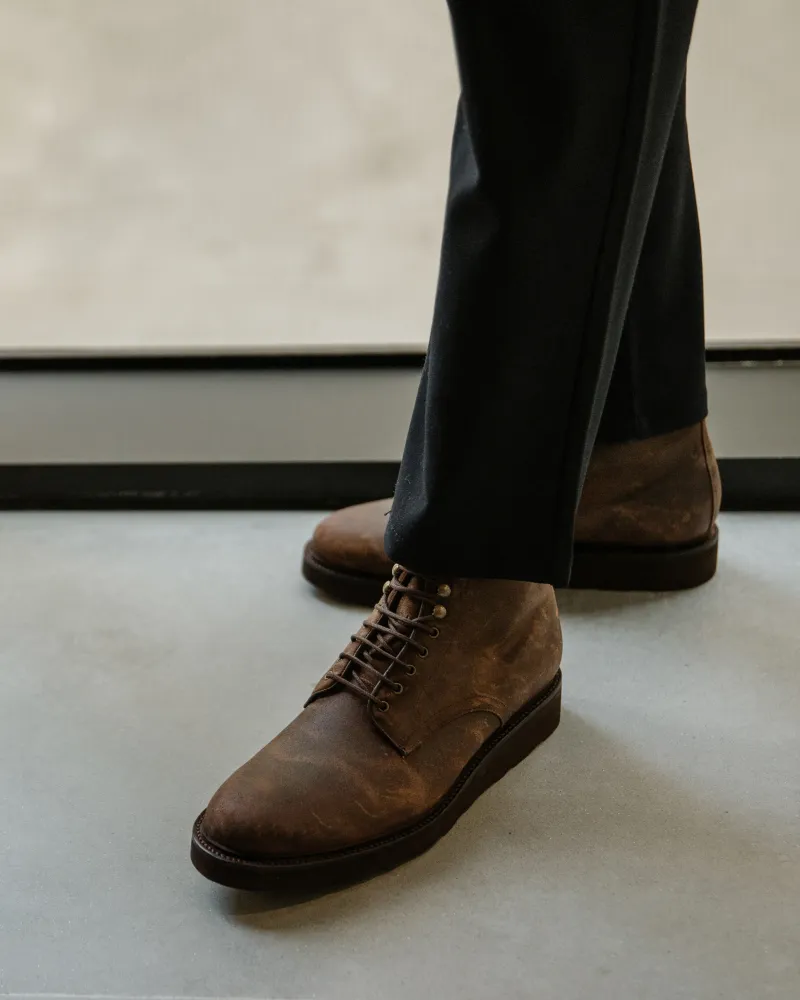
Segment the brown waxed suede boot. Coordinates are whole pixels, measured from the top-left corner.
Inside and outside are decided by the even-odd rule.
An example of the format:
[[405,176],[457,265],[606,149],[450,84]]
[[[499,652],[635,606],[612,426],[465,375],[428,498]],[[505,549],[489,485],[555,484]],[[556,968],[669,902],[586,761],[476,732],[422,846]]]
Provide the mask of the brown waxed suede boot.
[[209,879],[234,888],[318,892],[384,872],[430,848],[477,798],[556,729],[560,712],[561,632],[554,592],[550,586],[510,581],[453,580],[450,585],[419,578],[396,565],[377,606],[336,663],[315,688],[303,711],[289,726],[222,785],[194,826],[191,860]]
[[[598,444],[594,450],[576,519],[576,542],[570,587],[616,590],[665,590],[689,588],[704,583],[715,574],[717,557],[717,519],[721,497],[719,471],[704,421],[689,428],[644,440],[620,444]],[[303,555],[303,574],[311,583],[340,601],[372,604],[392,566],[384,550],[384,532],[391,499],[353,506],[336,512],[320,522]]]

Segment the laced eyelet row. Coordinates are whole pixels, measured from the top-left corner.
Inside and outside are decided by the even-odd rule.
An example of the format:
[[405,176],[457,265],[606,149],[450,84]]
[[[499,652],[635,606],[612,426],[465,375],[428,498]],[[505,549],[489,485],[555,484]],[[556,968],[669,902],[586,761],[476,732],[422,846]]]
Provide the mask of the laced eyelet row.
[[[451,587],[446,584],[441,584],[437,589],[437,595],[441,597],[449,597],[452,592]],[[417,668],[412,663],[405,667],[404,673],[409,677],[413,676],[417,674]],[[430,650],[426,645],[416,653],[419,659],[425,659],[430,655]],[[427,632],[430,638],[435,639],[440,636],[440,627],[434,626]],[[446,616],[446,609],[442,606],[437,606],[433,612],[437,617],[442,618]],[[393,686],[394,692],[399,695],[404,691],[404,686],[399,683]],[[378,709],[383,712],[388,711],[389,704],[385,700],[382,704],[388,705],[385,709],[381,707]],[[393,568],[393,573],[400,570],[399,565]],[[386,588],[390,587],[390,582],[387,582]]]
[[[370,631],[365,635],[352,635],[352,640],[366,649],[366,655],[358,650],[354,652],[346,650],[341,657],[376,677],[378,684],[384,683],[398,696],[404,692],[405,686],[388,675],[393,663],[409,677],[414,676],[418,671],[416,666],[403,661],[400,657],[401,648],[388,646],[386,636],[392,641],[399,640],[415,651],[418,659],[427,659],[431,649],[412,636],[415,627],[433,639],[440,637],[440,628],[432,623],[431,619],[444,619],[448,612],[444,604],[436,603],[437,599],[445,599],[451,596],[452,588],[447,584],[439,584],[434,592],[419,587],[419,595],[423,604],[434,605],[427,615],[420,614],[415,618],[403,618],[389,603],[389,595],[394,591],[414,596],[415,592],[407,580],[396,581],[396,577],[408,571],[395,564],[392,573],[392,578],[384,584],[383,591],[387,599],[375,607],[382,614],[378,622],[364,621]],[[354,678],[340,672],[325,675],[373,704],[376,711],[385,714],[391,708],[391,702],[385,698],[380,700],[366,687],[362,678]],[[389,660],[389,667],[382,673],[376,668],[374,658],[382,656]]]
[[[404,672],[410,678],[418,673],[416,665],[410,664],[405,667]],[[430,649],[426,646],[417,652],[418,659],[426,659],[430,653]],[[439,637],[441,631],[437,626],[433,626],[429,632],[429,637],[434,639]],[[404,686],[399,683],[393,686],[395,693],[399,695],[403,692]],[[448,597],[451,589],[447,587]],[[440,594],[443,589],[440,587]],[[389,709],[379,709],[385,711]]]

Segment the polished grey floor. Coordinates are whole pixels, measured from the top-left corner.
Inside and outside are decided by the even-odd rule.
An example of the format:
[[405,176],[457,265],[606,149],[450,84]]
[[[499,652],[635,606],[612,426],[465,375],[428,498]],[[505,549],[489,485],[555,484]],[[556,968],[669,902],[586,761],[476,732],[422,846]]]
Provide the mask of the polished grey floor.
[[15,995],[174,997],[465,998],[760,1000],[800,997],[800,662],[800,515],[729,515],[723,519],[723,556],[718,580],[697,592],[670,596],[564,595],[566,702],[562,727],[540,751],[485,796],[436,850],[387,877],[326,898],[282,908],[205,883],[188,864],[189,825],[218,781],[289,719],[345,641],[361,612],[318,600],[297,575],[300,548],[315,514],[79,514],[4,514],[0,520],[0,808],[0,992]]

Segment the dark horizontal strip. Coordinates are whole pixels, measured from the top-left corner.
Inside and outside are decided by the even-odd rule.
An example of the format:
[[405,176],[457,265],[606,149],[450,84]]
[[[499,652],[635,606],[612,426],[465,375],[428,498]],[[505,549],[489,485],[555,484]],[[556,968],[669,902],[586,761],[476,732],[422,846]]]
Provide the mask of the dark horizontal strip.
[[723,485],[723,509],[733,511],[800,511],[800,458],[724,458],[719,460],[720,471]]
[[322,462],[318,463],[248,463],[0,465],[0,509],[330,509],[392,494],[399,470],[399,463]]
[[[0,466],[0,509],[331,509],[391,495],[398,473],[398,463],[238,463],[226,464],[12,465]],[[724,507],[729,510],[800,510],[800,458],[768,459],[721,459],[720,464],[724,489]]]
[[[153,355],[122,354],[116,355],[36,355],[0,357],[0,372],[178,372],[299,370],[420,369],[424,361],[424,351],[414,352],[338,354],[237,354],[233,353]],[[800,347],[786,347],[708,348],[706,358],[709,363],[775,363],[800,361]]]
[[744,348],[707,348],[706,353],[706,363],[757,364],[775,364],[800,362],[800,346],[765,347],[761,348],[752,346]]
[[424,353],[405,352],[401,353],[320,354],[252,355],[241,354],[181,355],[52,356],[42,355],[0,357],[0,372],[56,373],[171,372],[307,370],[420,369],[424,362]]

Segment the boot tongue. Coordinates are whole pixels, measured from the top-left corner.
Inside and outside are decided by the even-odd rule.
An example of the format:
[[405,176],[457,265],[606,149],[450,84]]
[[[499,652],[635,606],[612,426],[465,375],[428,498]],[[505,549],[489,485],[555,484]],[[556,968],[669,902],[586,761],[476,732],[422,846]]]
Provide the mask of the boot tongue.
[[[422,613],[422,603],[411,594],[403,594],[394,608],[390,602],[390,607],[405,618],[412,619],[419,617]],[[413,591],[425,590],[426,582],[406,571],[399,576],[399,582]]]

